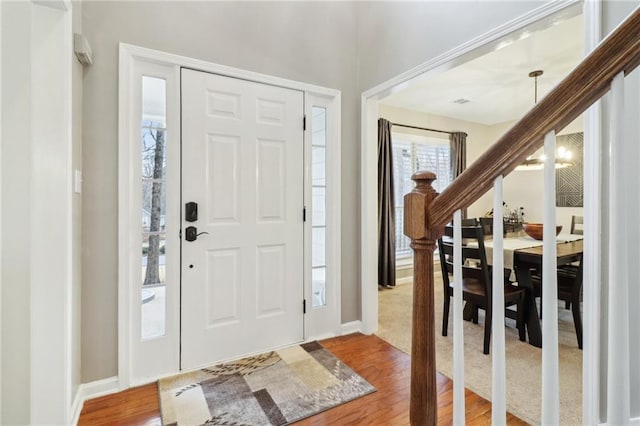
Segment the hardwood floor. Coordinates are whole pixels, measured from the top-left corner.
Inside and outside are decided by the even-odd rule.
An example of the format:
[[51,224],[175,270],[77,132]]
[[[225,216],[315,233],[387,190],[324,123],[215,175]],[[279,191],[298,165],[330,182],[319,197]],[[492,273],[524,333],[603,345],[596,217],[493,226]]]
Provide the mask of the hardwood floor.
[[[295,425],[409,425],[410,357],[376,336],[366,336],[359,333],[320,341],[322,345],[347,364],[376,388],[377,392],[373,393],[300,421]],[[78,425],[161,425],[157,388],[154,383],[85,402]],[[466,389],[466,425],[491,425],[491,403]],[[452,381],[438,373],[437,379],[438,395],[438,424],[445,425],[452,424]],[[509,414],[507,420],[509,425],[526,425],[527,423]]]

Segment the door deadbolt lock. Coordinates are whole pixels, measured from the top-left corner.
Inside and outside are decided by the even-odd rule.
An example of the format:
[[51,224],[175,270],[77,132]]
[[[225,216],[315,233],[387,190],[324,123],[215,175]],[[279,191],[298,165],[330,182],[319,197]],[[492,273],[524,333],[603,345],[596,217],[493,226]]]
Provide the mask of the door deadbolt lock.
[[198,236],[205,234],[209,235],[208,234],[208,232],[203,232],[197,233],[197,228],[193,226],[190,226],[185,228],[185,237],[186,241],[193,242],[191,241],[196,241]]
[[185,221],[189,222],[193,222],[197,221],[198,217],[198,204],[195,202],[187,202],[185,205]]

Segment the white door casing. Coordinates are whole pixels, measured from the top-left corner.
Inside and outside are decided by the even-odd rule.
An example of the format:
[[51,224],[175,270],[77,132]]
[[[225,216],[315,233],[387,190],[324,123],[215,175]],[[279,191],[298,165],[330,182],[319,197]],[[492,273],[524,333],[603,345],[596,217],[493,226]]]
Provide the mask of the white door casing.
[[[182,282],[181,369],[187,369],[296,342],[303,340],[304,256],[303,231],[304,182],[303,175],[303,92],[197,71],[182,69],[182,203],[197,202],[199,218],[194,222],[183,221],[182,250]],[[186,241],[186,229],[194,225],[200,234],[195,241]]]
[[[304,242],[305,261],[309,265],[304,272],[307,312],[304,318],[304,338],[308,340],[331,337],[341,333],[340,264],[340,211],[341,91],[207,62],[192,58],[121,43],[119,67],[119,149],[118,226],[119,230],[118,283],[118,377],[114,379],[121,390],[136,385],[149,383],[162,377],[179,372],[181,312],[191,308],[186,302],[182,307],[178,285],[166,285],[166,334],[152,339],[141,339],[140,291],[141,243],[140,224],[141,186],[140,133],[142,76],[161,78],[166,81],[167,214],[166,219],[167,239],[166,243],[167,281],[176,284],[180,279],[179,230],[184,227],[180,217],[185,205],[180,200],[180,122],[181,118],[180,75],[182,67],[293,90],[304,94],[305,111],[308,117],[313,106],[327,108],[326,193],[326,222],[327,288],[326,305],[315,308],[311,307],[311,226],[312,220],[310,179],[311,153],[305,153],[305,191],[307,210],[306,232]],[[304,137],[308,147],[314,125],[308,120]],[[233,343],[242,344],[239,338]]]

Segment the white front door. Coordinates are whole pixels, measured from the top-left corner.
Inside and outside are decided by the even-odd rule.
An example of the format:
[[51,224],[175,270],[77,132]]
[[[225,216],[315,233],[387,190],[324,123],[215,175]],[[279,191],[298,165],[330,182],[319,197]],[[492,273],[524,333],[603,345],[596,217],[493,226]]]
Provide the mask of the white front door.
[[[303,158],[303,92],[191,70],[182,69],[182,211],[181,310],[181,369],[189,369],[303,340],[303,193],[304,189]],[[197,203],[197,219],[188,216],[185,209],[188,202]],[[188,242],[188,227],[197,227],[197,239]]]

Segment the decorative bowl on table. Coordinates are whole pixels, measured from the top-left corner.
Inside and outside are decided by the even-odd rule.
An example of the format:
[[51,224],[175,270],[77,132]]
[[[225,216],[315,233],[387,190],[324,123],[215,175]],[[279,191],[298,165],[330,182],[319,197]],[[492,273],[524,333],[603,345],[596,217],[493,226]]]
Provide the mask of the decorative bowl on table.
[[[526,234],[533,238],[537,240],[543,240],[543,223],[523,223],[522,226]],[[556,236],[561,232],[562,226],[556,226]]]

